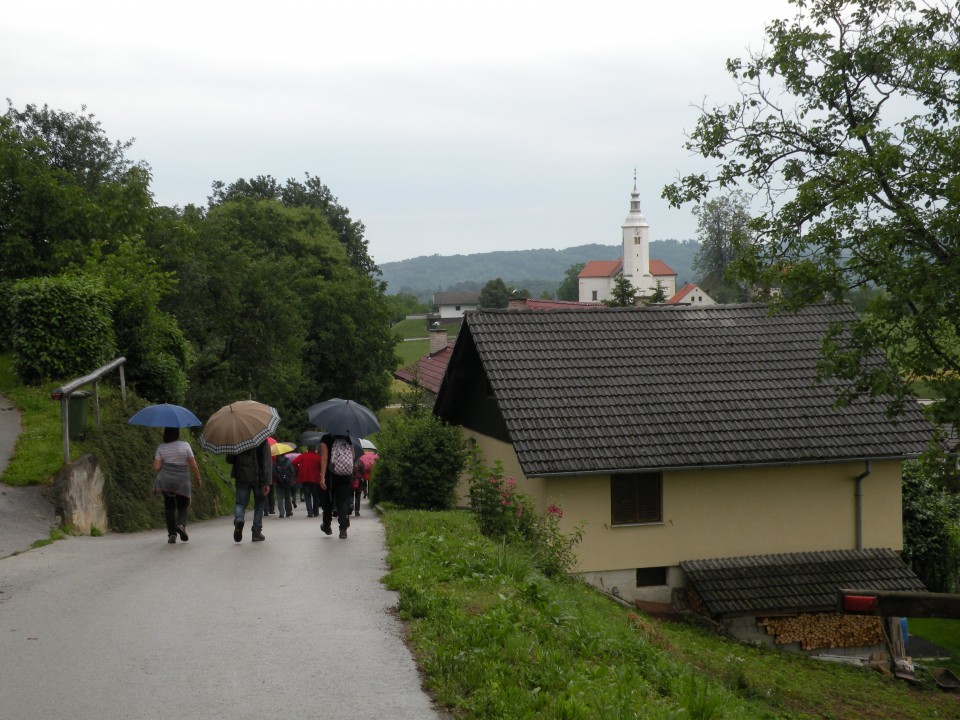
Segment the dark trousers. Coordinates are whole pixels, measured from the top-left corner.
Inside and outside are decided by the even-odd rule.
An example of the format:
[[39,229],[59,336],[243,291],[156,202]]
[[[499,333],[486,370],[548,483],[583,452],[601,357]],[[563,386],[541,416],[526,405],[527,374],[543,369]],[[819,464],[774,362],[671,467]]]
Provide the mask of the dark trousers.
[[308,516],[318,516],[323,508],[322,496],[326,491],[322,491],[319,483],[310,482],[306,482],[302,485],[305,495],[305,499]]
[[353,510],[358,516],[359,512],[362,490],[359,486],[357,488],[352,490],[353,498]]
[[342,530],[350,526],[349,507],[353,492],[352,485],[352,477],[332,475],[330,480],[331,486],[330,500],[324,505],[323,524],[327,526],[331,526],[333,509],[335,506],[338,514],[338,525]]
[[190,502],[190,498],[172,493],[163,493],[165,520],[169,536],[176,534],[177,525],[186,525],[187,512]]

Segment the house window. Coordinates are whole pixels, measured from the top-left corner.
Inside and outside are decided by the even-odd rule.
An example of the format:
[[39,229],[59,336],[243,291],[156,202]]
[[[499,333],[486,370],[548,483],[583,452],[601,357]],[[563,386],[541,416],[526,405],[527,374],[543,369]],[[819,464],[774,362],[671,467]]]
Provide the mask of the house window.
[[598,292],[599,291],[596,290],[592,291],[592,299],[593,301],[597,301],[598,299]]
[[456,311],[460,311],[462,306],[458,305],[456,306],[455,307]]
[[662,522],[662,486],[661,475],[658,471],[650,473],[635,473],[611,475],[611,517],[613,525]]
[[636,587],[662,586],[667,584],[667,567],[648,567],[646,568],[636,568]]

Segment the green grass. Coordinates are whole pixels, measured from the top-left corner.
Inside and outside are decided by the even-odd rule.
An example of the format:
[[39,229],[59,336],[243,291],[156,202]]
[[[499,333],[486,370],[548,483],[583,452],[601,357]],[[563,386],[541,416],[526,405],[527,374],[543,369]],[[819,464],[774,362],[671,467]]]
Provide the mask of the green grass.
[[[937,661],[936,665],[948,668],[956,674],[960,675],[960,620],[932,618],[909,618],[908,623],[909,634],[922,638],[939,646],[949,653],[950,659],[943,661]],[[907,652],[912,652],[909,647]]]
[[414,363],[429,353],[430,347],[430,342],[428,338],[427,340],[415,340],[399,342],[396,348],[397,353],[401,360],[398,368],[405,367]]
[[495,543],[480,535],[469,511],[430,512],[389,509],[384,516],[389,551],[387,585],[399,593],[398,611],[408,623],[409,639],[427,686],[438,703],[459,718],[743,718],[833,718],[837,720],[957,718],[958,701],[940,692],[929,678],[914,687],[872,671],[734,643],[690,624],[656,621],[575,581],[550,581],[535,570],[523,548]]
[[428,337],[429,333],[427,329],[425,320],[402,320],[392,326],[392,330],[402,338],[424,338]]
[[[63,455],[60,402],[51,399],[51,392],[63,382],[51,382],[35,387],[21,385],[12,368],[12,355],[0,353],[0,394],[15,404],[20,411],[22,426],[14,451],[14,455],[1,478],[5,484],[17,486],[48,484],[63,465]],[[78,444],[71,440],[70,447],[71,459],[76,459],[81,454]]]

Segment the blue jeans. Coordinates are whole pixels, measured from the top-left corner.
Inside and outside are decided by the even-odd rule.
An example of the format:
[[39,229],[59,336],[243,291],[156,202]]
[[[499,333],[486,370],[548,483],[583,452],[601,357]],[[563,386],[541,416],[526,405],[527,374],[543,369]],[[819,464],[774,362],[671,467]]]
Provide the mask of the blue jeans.
[[253,532],[259,532],[262,528],[262,521],[264,512],[265,500],[261,487],[254,487],[247,483],[237,482],[235,492],[236,506],[235,504],[234,524],[236,525],[244,522],[246,509],[251,493],[253,494],[254,502]]

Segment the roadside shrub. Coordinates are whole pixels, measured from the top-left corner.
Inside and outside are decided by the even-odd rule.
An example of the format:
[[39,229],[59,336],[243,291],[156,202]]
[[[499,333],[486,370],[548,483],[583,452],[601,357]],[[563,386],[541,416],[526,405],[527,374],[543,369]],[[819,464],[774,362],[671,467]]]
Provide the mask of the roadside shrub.
[[391,502],[401,507],[413,509],[448,509],[454,506],[456,487],[468,455],[460,428],[449,425],[423,409],[410,408],[386,424],[377,437],[379,459],[373,468],[370,486],[372,503]]
[[113,358],[115,347],[109,300],[101,284],[87,277],[79,276],[59,276],[23,279],[14,284],[8,304],[13,329],[12,344],[14,355],[14,370],[23,383],[37,384],[48,378],[68,378],[88,373]]
[[903,558],[931,592],[956,593],[960,571],[960,504],[955,494],[943,486],[951,482],[949,464],[941,464],[932,459],[903,463],[902,498],[903,528],[904,541]]
[[572,571],[576,563],[575,546],[582,540],[583,530],[581,524],[568,537],[559,527],[564,511],[552,502],[543,514],[536,513],[532,499],[517,489],[517,483],[513,477],[504,479],[502,462],[498,460],[493,467],[486,467],[475,454],[470,472],[470,502],[478,527],[483,534],[492,538],[524,542],[527,546],[535,566],[548,577],[562,576]]

